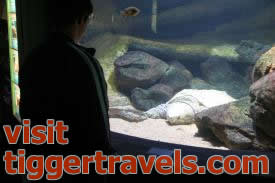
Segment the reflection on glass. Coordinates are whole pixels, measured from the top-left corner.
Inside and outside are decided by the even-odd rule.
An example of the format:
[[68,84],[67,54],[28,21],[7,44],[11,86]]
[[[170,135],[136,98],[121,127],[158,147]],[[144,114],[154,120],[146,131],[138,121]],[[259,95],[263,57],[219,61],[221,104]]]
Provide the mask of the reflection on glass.
[[11,57],[13,64],[13,68],[14,78],[13,83],[14,81],[17,85],[18,83],[19,67],[18,52],[17,50],[13,50],[12,48],[11,52],[12,58]]
[[10,11],[8,12],[15,13],[16,13],[16,1],[14,0],[8,0],[10,7]]
[[11,83],[13,109],[13,113],[20,122],[19,108],[20,94],[20,89],[18,86],[19,82],[18,78],[19,72],[19,67],[18,48],[17,28],[16,19],[16,1],[14,0],[7,0],[8,26],[9,37],[10,57],[10,63]]
[[11,47],[14,49],[18,50],[17,35],[16,20],[16,14],[14,13],[10,13],[9,15],[9,19],[11,23],[11,28],[10,26],[11,32],[11,41],[12,39]]

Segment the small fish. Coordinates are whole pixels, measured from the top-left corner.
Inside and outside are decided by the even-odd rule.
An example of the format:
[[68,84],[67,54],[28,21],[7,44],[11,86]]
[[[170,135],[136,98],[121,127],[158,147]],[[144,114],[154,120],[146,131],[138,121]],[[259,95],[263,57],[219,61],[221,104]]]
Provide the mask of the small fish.
[[129,17],[130,16],[135,16],[139,15],[140,11],[138,8],[134,7],[129,7],[120,12],[121,16]]

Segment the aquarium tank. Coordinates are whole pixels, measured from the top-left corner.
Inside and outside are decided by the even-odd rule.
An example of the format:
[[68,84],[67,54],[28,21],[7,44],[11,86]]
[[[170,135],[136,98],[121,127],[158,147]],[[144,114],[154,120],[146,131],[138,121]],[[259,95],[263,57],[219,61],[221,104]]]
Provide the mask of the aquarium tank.
[[103,68],[108,87],[109,111],[111,131],[157,141],[217,149],[229,150],[233,149],[244,150],[268,150],[273,151],[275,147],[275,125],[274,120],[275,90],[270,81],[275,81],[275,77],[273,73],[275,69],[275,51],[273,45],[275,41],[275,2],[271,0],[139,0],[108,0],[104,3],[99,0],[93,0],[94,8],[94,19],[89,23],[87,32],[81,41],[83,46],[96,48],[96,57]]

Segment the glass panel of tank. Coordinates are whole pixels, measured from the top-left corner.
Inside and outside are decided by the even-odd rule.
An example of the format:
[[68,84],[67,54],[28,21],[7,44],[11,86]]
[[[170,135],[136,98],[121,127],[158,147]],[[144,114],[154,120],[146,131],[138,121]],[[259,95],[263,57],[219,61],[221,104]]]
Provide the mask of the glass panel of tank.
[[[94,0],[95,18],[90,23],[88,29],[82,41],[83,45],[97,49],[96,56],[103,68],[108,86],[108,93],[110,105],[110,121],[112,130],[121,133],[161,141],[179,144],[222,149],[251,149],[258,150],[275,148],[275,125],[272,121],[264,123],[275,116],[272,108],[275,102],[265,98],[267,96],[258,96],[257,89],[261,88],[264,94],[269,91],[262,89],[267,86],[275,93],[268,82],[259,80],[265,77],[275,78],[271,75],[275,67],[275,56],[272,45],[275,40],[275,2],[271,0],[168,0],[107,0],[104,4],[99,0]],[[259,97],[263,97],[261,105],[267,113],[266,117],[260,116],[261,108],[255,102]]]

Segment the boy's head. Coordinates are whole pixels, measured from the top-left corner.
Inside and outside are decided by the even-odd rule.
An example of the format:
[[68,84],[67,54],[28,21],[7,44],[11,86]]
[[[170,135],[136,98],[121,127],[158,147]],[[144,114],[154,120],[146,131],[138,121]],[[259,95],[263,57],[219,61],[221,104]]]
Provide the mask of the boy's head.
[[49,11],[51,19],[51,22],[54,27],[60,30],[61,29],[65,29],[75,24],[80,24],[84,22],[88,22],[89,17],[93,14],[93,5],[91,1],[92,0],[56,0],[51,2],[50,4]]

